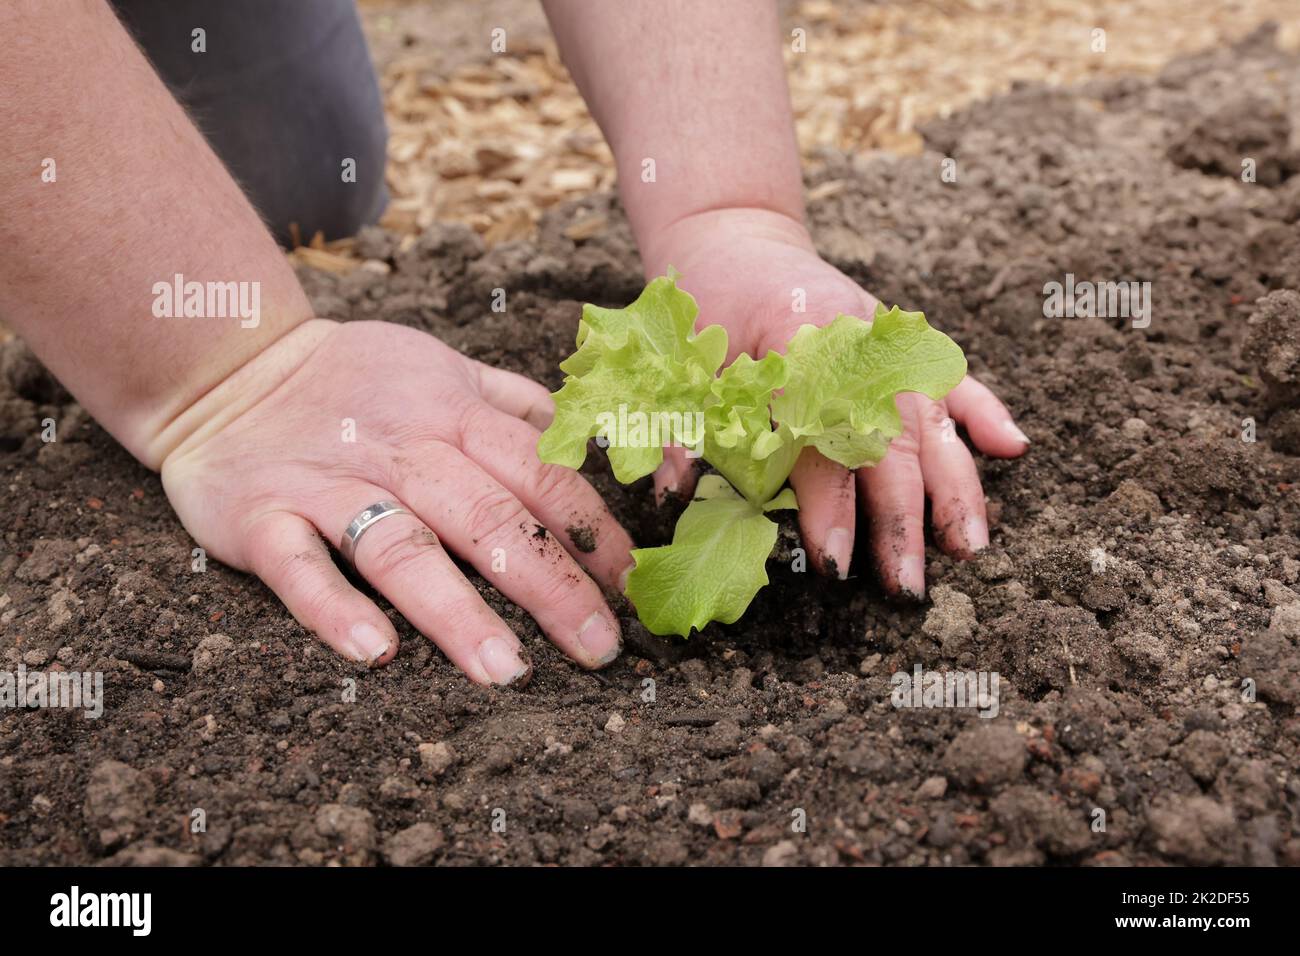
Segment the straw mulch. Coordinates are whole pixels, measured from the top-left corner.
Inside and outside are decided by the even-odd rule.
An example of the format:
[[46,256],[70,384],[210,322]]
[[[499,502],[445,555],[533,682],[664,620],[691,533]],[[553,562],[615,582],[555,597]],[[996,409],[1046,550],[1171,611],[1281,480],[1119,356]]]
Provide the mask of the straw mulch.
[[[809,165],[829,150],[884,150],[911,155],[922,148],[916,125],[1025,80],[1068,85],[1101,75],[1154,72],[1178,54],[1232,41],[1270,18],[1281,24],[1284,45],[1300,43],[1300,5],[1293,0],[1238,0],[1207,5],[1177,0],[1111,0],[1086,5],[1076,0],[948,0],[880,2],[804,0],[783,5],[789,76],[801,148]],[[467,0],[412,4],[401,0],[367,0],[361,7],[381,76],[391,129],[388,176],[392,202],[382,224],[412,237],[435,220],[467,223],[490,245],[531,235],[543,210],[563,200],[614,186],[613,159],[546,34],[537,3],[499,0],[466,13]],[[315,250],[297,253],[320,266],[345,270],[355,265],[348,241],[326,245],[317,240]],[[492,24],[506,28],[507,50],[494,54],[490,49]],[[578,223],[581,231],[599,231],[601,222]]]

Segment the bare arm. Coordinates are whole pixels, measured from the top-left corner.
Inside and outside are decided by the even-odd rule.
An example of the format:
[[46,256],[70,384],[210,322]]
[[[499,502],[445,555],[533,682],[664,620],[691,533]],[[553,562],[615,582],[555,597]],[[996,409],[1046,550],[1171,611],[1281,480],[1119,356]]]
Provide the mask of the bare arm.
[[[374,665],[392,659],[399,641],[389,618],[336,568],[321,537],[339,547],[350,521],[382,500],[398,500],[407,508],[369,530],[354,556],[358,571],[476,682],[518,685],[532,672],[523,644],[447,556],[452,549],[523,607],[563,651],[587,668],[605,666],[619,653],[619,627],[588,571],[613,588],[627,570],[631,540],[580,475],[537,462],[535,444],[550,411],[546,390],[521,376],[479,365],[425,334],[385,323],[316,320],[295,276],[249,203],[105,5],[97,0],[11,0],[0,8],[0,259],[0,313],[97,419],[147,465],[160,470],[164,489],[189,533],[213,558],[259,575],[303,625],[344,656]],[[178,274],[191,282],[260,283],[260,321],[250,328],[238,317],[155,317],[155,287]],[[599,528],[595,549],[578,546],[565,527]],[[56,180],[42,182],[43,159],[56,162]],[[356,426],[355,440],[341,436],[344,421]],[[539,546],[538,525],[555,532]],[[510,552],[509,568],[492,556]]]
[[[774,3],[745,0],[623,0],[617,3],[594,3],[583,0],[545,0],[544,6],[567,65],[616,156],[621,195],[649,273],[664,268],[657,252],[683,221],[698,214],[726,209],[756,225],[801,229],[803,216],[802,179],[780,41],[780,25]],[[643,162],[654,160],[654,182],[643,181]]]
[[[107,6],[99,0],[60,2],[15,0],[0,7],[0,91],[0,204],[5,210],[0,222],[0,313],[74,395],[134,455],[155,470],[200,420],[194,404],[266,347],[309,318],[312,312],[290,267],[248,201]],[[154,283],[171,281],[178,272],[188,281],[260,282],[260,323],[243,328],[238,318],[155,318]],[[258,396],[242,393],[234,404],[250,403]]]

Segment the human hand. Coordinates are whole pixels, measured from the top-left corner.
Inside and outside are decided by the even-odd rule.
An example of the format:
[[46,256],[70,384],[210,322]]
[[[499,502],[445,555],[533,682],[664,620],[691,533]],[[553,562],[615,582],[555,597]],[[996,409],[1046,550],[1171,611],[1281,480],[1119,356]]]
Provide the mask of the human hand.
[[[969,376],[938,403],[916,393],[900,394],[896,403],[905,428],[881,462],[853,473],[807,447],[789,478],[799,500],[800,529],[819,570],[846,578],[854,546],[855,505],[860,503],[870,522],[871,547],[886,592],[921,598],[925,593],[924,497],[930,496],[935,540],[944,551],[965,559],[989,543],[985,502],[973,456],[955,432],[954,422],[963,424],[977,449],[993,457],[1018,457],[1029,444],[1003,404],[984,386]],[[700,306],[699,325],[720,324],[729,330],[729,361],[743,351],[758,359],[769,350],[782,351],[801,324],[824,325],[842,312],[870,320],[878,300],[817,255],[805,228],[790,217],[764,210],[721,209],[685,217],[642,244],[647,275],[660,275],[671,265],[682,274],[678,285],[695,296]],[[688,494],[693,482],[692,463],[677,449],[666,449],[665,465],[655,475],[656,493]],[[800,313],[793,308],[800,289],[806,308]]]
[[212,558],[256,574],[277,594],[300,623],[345,657],[373,664],[387,663],[397,650],[397,634],[386,616],[338,571],[322,538],[337,548],[349,523],[364,509],[387,498],[411,511],[375,522],[356,543],[356,570],[475,682],[519,686],[531,676],[530,659],[517,638],[452,562],[452,552],[528,613],[559,648],[586,668],[604,667],[620,653],[620,630],[596,583],[616,588],[631,565],[631,540],[587,481],[569,469],[539,463],[535,444],[552,413],[551,399],[541,384],[470,360],[428,335],[388,323],[311,320],[274,344],[220,387],[264,396],[241,413],[213,413],[161,466],[164,489],[188,531]]

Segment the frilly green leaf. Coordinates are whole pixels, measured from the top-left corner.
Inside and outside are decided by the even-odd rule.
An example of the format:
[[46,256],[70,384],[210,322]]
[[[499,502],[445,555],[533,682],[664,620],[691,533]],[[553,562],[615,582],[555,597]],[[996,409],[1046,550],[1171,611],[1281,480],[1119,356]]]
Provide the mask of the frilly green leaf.
[[653,280],[636,300],[624,310],[585,306],[577,337],[578,350],[560,366],[567,374],[563,386],[554,395],[556,417],[539,441],[538,450],[541,460],[578,469],[585,459],[588,440],[602,432],[609,441],[608,454],[617,479],[626,484],[654,471],[662,461],[662,445],[673,441],[693,446],[703,440],[702,415],[713,400],[712,389],[727,350],[727,334],[720,326],[711,326],[695,335],[693,326],[699,310],[693,297],[677,287],[674,274]]
[[955,387],[966,374],[966,360],[960,348],[947,336],[929,326],[922,313],[878,306],[873,323],[842,314],[826,327],[802,326],[791,341],[786,354],[788,375],[784,392],[773,399],[772,414],[791,439],[813,445],[829,458],[851,468],[877,463],[884,456],[890,440],[901,434],[902,425],[894,399],[901,392],[920,392],[937,401]]
[[763,359],[756,361],[746,354],[739,355],[714,383],[713,392],[717,402],[706,411],[706,441],[703,456],[753,503],[761,505],[780,489],[793,465],[794,447],[782,451],[782,441],[775,435],[771,421],[772,392],[785,385],[788,373],[784,356],[769,351]]
[[670,546],[633,550],[636,566],[629,575],[626,594],[636,607],[641,622],[654,634],[689,636],[693,629],[702,629],[712,620],[733,624],[742,615],[759,589],[768,583],[765,564],[777,540],[778,526],[763,514],[763,509],[740,496],[724,479],[714,474],[700,478],[696,495],[679,520]]

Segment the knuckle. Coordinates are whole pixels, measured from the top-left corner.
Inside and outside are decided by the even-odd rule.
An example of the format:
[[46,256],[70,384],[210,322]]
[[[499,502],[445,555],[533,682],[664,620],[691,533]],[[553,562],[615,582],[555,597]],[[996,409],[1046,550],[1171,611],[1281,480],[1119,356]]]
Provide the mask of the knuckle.
[[526,494],[539,505],[539,511],[548,512],[572,504],[579,497],[583,481],[575,471],[556,465],[544,464],[529,473],[526,478]]
[[890,441],[887,455],[893,455],[903,459],[918,459],[920,451],[920,444],[918,430],[906,427],[901,434]]
[[946,407],[940,403],[932,401],[926,401],[918,408],[918,417],[921,427],[931,429],[940,430],[946,427],[949,421],[949,417]]
[[[587,603],[583,594],[582,581],[577,573],[562,563],[556,566],[548,566],[532,583],[532,589],[535,599],[544,608],[576,606],[581,606]],[[586,614],[580,612],[579,616],[585,618]]]
[[897,515],[924,512],[924,500],[919,470],[907,478],[897,474],[885,476],[871,474],[870,469],[863,469],[866,474],[861,480],[865,501],[874,520],[888,520]]
[[476,648],[493,633],[491,610],[485,613],[469,601],[459,598],[449,598],[439,607],[440,629],[444,632],[427,635],[437,643],[453,635],[456,639]]
[[376,542],[362,542],[362,548],[371,543],[370,552],[357,555],[359,562],[370,568],[378,578],[391,578],[400,576],[414,564],[427,560],[430,554],[441,550],[441,544],[431,530],[421,527],[414,527],[384,536]]
[[301,613],[306,620],[312,622],[314,629],[320,629],[324,621],[340,613],[343,607],[351,598],[355,591],[344,581],[329,581],[310,588],[303,595]]
[[511,529],[527,522],[527,515],[519,501],[503,490],[493,490],[484,492],[469,502],[464,511],[466,527],[473,539],[480,541],[484,539],[496,539],[507,536]]
[[972,469],[963,469],[964,473],[957,476],[954,482],[955,497],[959,500],[967,503],[970,508],[982,514],[985,510],[985,503],[982,486],[977,473]]
[[331,561],[323,542],[315,546],[307,547],[281,555],[275,561],[271,570],[273,575],[284,580],[291,585],[301,584],[325,570],[325,565]]
[[282,590],[297,606],[298,613],[306,620],[317,623],[338,609],[339,605],[353,593],[351,586],[336,573],[328,553],[322,546],[289,553],[278,559],[271,575]]
[[497,411],[482,401],[461,403],[455,412],[458,425],[457,445],[463,449],[472,447],[484,435],[490,434],[496,425]]

